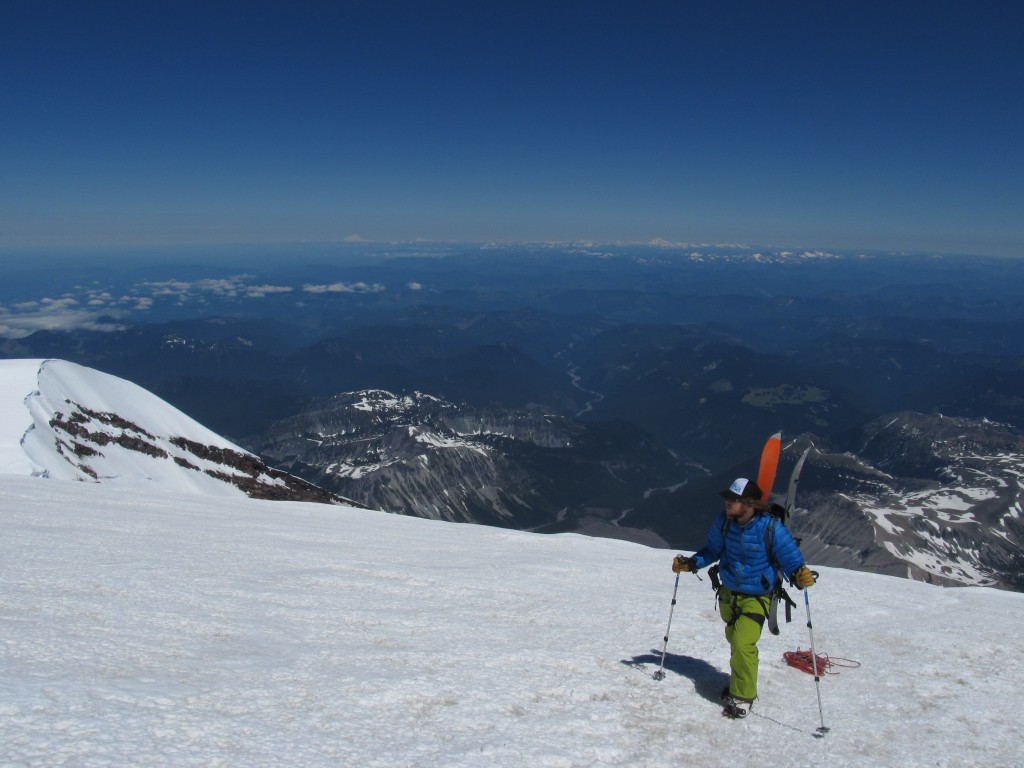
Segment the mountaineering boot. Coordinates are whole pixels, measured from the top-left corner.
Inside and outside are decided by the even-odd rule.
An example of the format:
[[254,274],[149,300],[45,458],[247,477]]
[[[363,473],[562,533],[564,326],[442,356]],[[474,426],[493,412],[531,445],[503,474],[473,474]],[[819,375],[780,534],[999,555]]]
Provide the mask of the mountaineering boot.
[[745,717],[752,706],[753,700],[743,699],[729,695],[724,698],[723,715],[731,719],[740,719]]

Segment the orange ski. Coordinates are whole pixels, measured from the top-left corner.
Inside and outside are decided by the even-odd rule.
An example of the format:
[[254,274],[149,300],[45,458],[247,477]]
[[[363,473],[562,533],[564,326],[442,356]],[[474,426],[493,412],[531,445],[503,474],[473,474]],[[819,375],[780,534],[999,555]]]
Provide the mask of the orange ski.
[[765,444],[762,452],[757,484],[762,491],[762,501],[769,502],[779,462],[781,451],[781,432],[777,432],[771,436]]

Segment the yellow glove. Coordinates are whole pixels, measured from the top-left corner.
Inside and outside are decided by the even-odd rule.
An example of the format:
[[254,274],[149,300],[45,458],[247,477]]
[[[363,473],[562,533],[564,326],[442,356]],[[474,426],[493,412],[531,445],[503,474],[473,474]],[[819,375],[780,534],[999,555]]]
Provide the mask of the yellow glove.
[[807,588],[813,586],[816,582],[815,574],[804,565],[794,572],[791,578],[794,585],[799,589]]
[[696,559],[693,557],[686,558],[681,555],[677,555],[673,560],[672,569],[674,573],[687,572],[695,572],[697,569]]

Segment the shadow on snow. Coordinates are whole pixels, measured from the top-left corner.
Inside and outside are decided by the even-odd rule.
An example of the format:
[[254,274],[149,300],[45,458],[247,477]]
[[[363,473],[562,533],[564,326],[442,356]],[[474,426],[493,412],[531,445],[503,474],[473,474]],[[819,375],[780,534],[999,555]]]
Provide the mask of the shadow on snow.
[[[664,670],[690,679],[699,695],[712,702],[719,703],[722,689],[729,684],[730,676],[703,660],[684,655],[666,653],[664,660]],[[635,668],[652,676],[662,667],[662,652],[653,648],[650,654],[635,656],[631,659],[622,660],[622,664]],[[656,668],[648,671],[648,664]]]

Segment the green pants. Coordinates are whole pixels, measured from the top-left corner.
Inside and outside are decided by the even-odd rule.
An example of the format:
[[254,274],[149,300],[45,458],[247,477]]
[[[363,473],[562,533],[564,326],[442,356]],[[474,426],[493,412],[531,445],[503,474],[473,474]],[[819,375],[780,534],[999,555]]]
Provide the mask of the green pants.
[[724,584],[719,591],[719,608],[722,619],[726,622],[725,636],[731,647],[730,666],[731,670],[730,693],[734,697],[753,701],[757,696],[757,686],[759,655],[757,646],[767,614],[769,598],[743,595],[734,595]]

